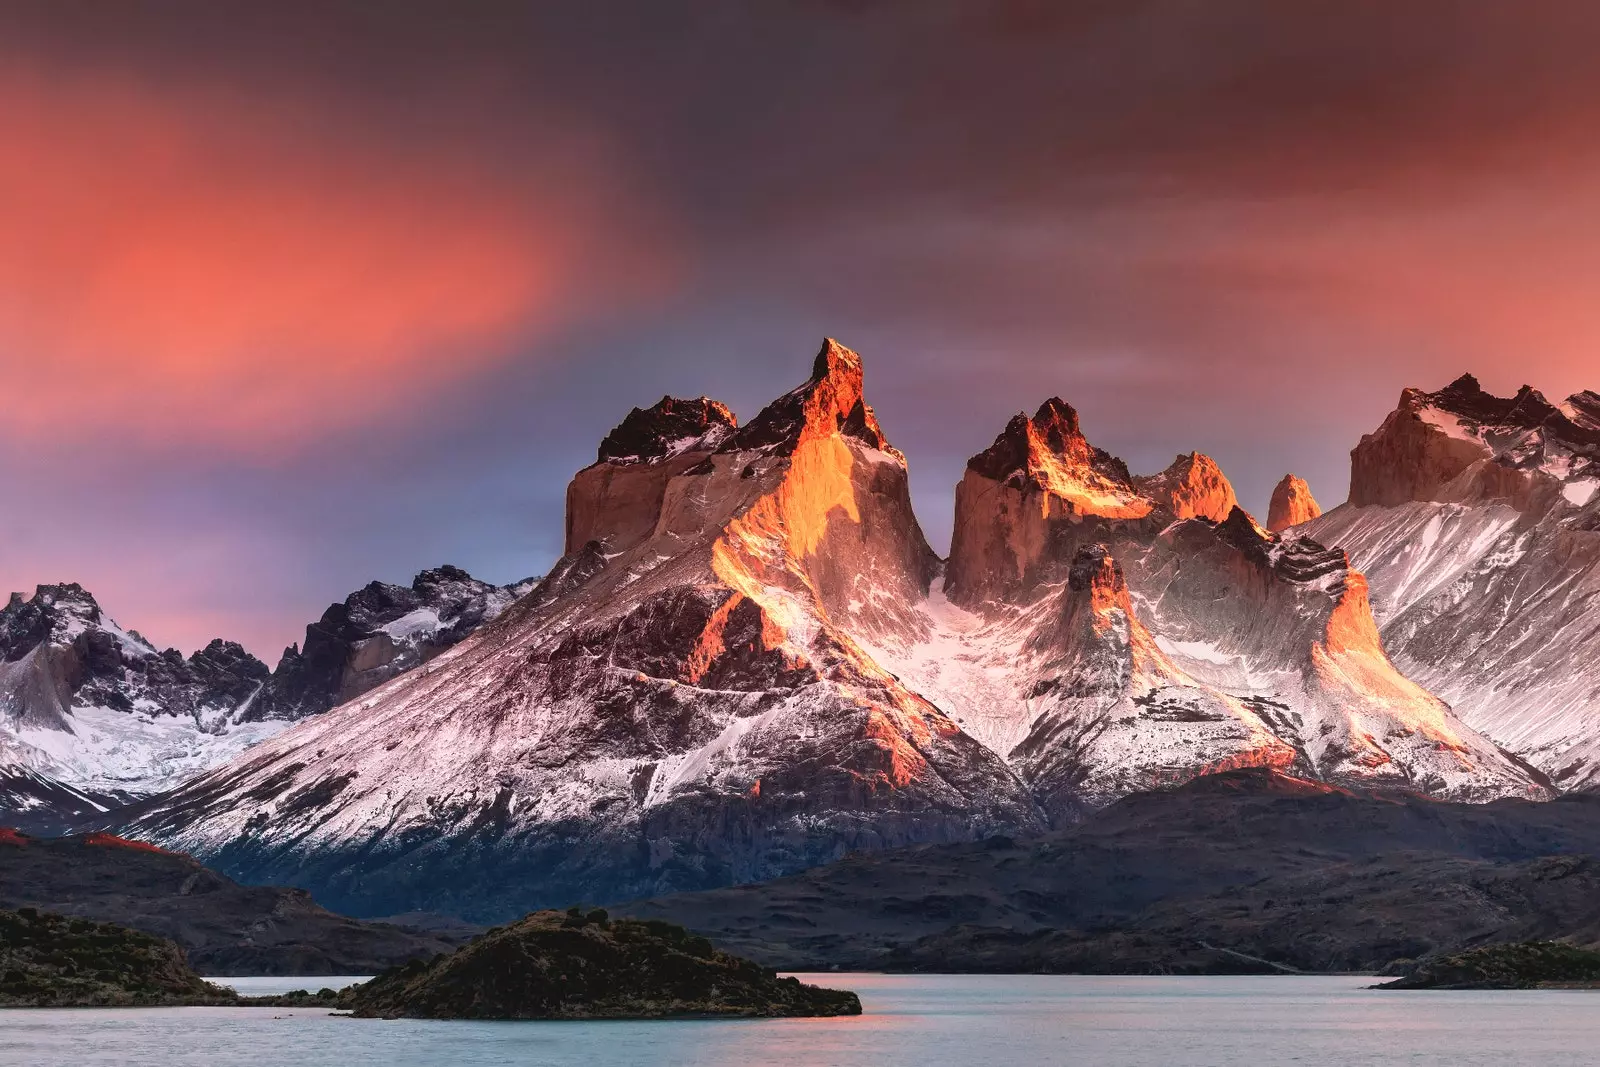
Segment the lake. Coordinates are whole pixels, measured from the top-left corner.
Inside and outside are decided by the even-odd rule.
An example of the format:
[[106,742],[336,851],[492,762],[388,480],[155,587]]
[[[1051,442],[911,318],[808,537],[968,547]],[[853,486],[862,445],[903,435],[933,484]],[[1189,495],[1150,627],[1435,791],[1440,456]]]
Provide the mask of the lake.
[[[1558,991],[1384,993],[1366,989],[1373,979],[1361,977],[1247,977],[913,976],[834,974],[803,979],[857,990],[867,1011],[863,1017],[827,1020],[501,1023],[352,1020],[314,1011],[232,1008],[0,1011],[0,1064],[154,1067],[271,1067],[566,1065],[574,1067],[781,1064],[785,1067],[887,1067],[894,1064],[1017,1067],[1057,1064],[1127,1067],[1302,1064],[1331,1067],[1390,1064],[1506,1067],[1593,1064],[1600,1045],[1600,992]],[[256,993],[339,984],[334,978],[220,980]]]

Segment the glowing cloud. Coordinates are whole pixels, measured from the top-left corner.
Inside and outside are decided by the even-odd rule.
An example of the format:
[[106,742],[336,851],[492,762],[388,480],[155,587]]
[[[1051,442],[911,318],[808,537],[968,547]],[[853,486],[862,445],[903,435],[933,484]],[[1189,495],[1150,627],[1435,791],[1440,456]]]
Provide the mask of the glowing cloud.
[[[423,150],[282,101],[215,99],[140,83],[11,72],[0,75],[0,300],[0,434],[36,441],[66,420],[159,445],[203,442],[242,452],[277,450],[329,424],[356,424],[496,361],[527,331],[549,323],[595,237],[594,182],[579,179],[577,166],[518,176],[515,181],[434,139]],[[552,159],[573,159],[571,144],[550,146]]]

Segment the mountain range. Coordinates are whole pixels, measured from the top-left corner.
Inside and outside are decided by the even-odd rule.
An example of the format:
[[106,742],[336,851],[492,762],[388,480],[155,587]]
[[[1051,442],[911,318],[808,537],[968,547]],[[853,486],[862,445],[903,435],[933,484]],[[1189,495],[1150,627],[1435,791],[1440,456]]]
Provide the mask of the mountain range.
[[173,786],[240,753],[307,715],[320,713],[427,659],[502,611],[533,582],[503,588],[479,581],[458,568],[447,566],[419,573],[409,588],[373,581],[306,627],[304,645],[290,646],[273,671],[235,642],[218,639],[186,658],[174,648],[160,652],[136,630],[126,630],[103,612],[92,594],[76,584],[40,585],[30,599],[16,592],[0,615],[0,809],[6,822],[31,831],[49,832]]
[[[500,589],[448,568],[420,575],[411,588],[372,585],[329,611],[271,672],[221,641],[185,661],[106,621],[76,587],[46,587],[0,616],[11,782],[42,811],[71,789],[118,832],[191,853],[237,880],[304,886],[329,908],[367,916],[424,910],[491,922],[544,905],[625,900],[780,877],[859,851],[1059,831],[1121,798],[1240,768],[1262,768],[1328,787],[1461,801],[1541,800],[1590,786],[1600,735],[1592,721],[1600,616],[1588,609],[1600,582],[1600,398],[1588,392],[1555,406],[1531,390],[1499,400],[1466,377],[1435,394],[1406,390],[1396,411],[1353,452],[1351,501],[1323,514],[1303,481],[1288,475],[1274,492],[1266,526],[1247,513],[1217,463],[1194,452],[1147,476],[1087,441],[1073,407],[1056,397],[1014,418],[969,462],[958,486],[949,559],[932,552],[912,510],[906,466],[867,402],[861,357],[829,339],[804,382],[743,424],[716,400],[671,398],[629,412],[567,488],[565,553],[540,582]],[[109,773],[102,748],[76,741],[114,715],[208,739],[154,774]]]

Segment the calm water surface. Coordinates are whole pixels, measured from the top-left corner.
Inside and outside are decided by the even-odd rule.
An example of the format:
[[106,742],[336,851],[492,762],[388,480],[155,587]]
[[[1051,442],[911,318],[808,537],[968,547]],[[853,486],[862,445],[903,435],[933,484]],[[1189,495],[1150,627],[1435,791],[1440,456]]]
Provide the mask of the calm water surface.
[[[357,1064],[411,1067],[514,1065],[782,1065],[786,1067],[884,1067],[895,1064],[1027,1067],[1040,1063],[1123,1066],[1308,1064],[1327,1067],[1400,1064],[1463,1067],[1559,1067],[1600,1062],[1600,994],[1581,991],[1380,993],[1364,989],[1372,980],[1358,977],[1187,978],[1042,976],[901,976],[836,974],[814,979],[859,991],[867,1013],[860,1018],[821,1020],[554,1023],[392,1022],[330,1018],[324,1013],[234,1008],[0,1011],[0,1063],[46,1067],[87,1065],[344,1067]],[[329,978],[272,979],[274,989],[334,984]]]

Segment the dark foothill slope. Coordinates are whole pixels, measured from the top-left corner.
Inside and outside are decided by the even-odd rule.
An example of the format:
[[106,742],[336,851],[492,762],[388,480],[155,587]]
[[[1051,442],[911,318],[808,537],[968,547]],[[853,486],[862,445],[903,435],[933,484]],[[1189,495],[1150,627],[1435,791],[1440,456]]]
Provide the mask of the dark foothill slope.
[[348,992],[342,1003],[358,1016],[446,1019],[574,1019],[683,1017],[687,1016],[766,1017],[858,1015],[862,1011],[858,997],[850,992],[809,986],[713,948],[710,942],[669,923],[610,920],[602,910],[584,914],[575,909],[568,913],[540,912],[488,932],[449,956],[396,969]]
[[726,949],[781,969],[892,969],[938,971],[1166,972],[1380,970],[1396,959],[1417,958],[1482,942],[1559,936],[1600,943],[1600,822],[1600,798],[1569,796],[1545,803],[1505,800],[1477,806],[1395,795],[1368,796],[1250,768],[1201,778],[1177,789],[1126,797],[1070,830],[1023,841],[1006,838],[863,855],[770,883],[668,897],[612,909],[626,914],[683,923]]
[[417,930],[347,918],[319,908],[305,891],[267,886],[240,886],[187,856],[100,833],[41,840],[9,830],[0,830],[0,909],[30,907],[125,926],[170,939],[182,946],[194,967],[207,974],[365,974],[452,948],[457,941]]

